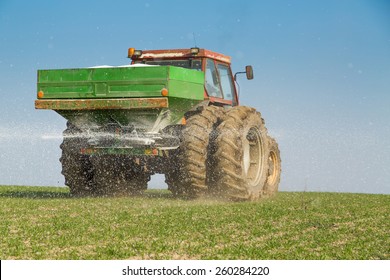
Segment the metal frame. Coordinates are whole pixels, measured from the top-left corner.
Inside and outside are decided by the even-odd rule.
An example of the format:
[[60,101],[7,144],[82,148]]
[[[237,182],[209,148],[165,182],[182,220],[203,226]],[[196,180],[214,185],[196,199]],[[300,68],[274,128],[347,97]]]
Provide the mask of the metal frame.
[[168,108],[168,98],[164,97],[159,98],[133,98],[111,99],[61,99],[35,100],[35,108],[38,109],[65,110],[90,110],[113,109],[147,109],[164,108]]

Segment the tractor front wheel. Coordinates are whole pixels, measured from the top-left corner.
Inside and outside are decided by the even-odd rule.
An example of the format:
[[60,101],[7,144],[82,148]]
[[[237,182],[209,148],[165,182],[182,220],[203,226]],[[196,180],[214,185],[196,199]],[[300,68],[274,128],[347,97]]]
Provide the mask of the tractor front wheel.
[[281,162],[280,153],[277,142],[273,138],[269,137],[268,138],[268,171],[267,175],[268,175],[266,183],[264,189],[264,195],[268,196],[272,196],[273,195],[278,191],[278,187],[280,182],[281,172]]

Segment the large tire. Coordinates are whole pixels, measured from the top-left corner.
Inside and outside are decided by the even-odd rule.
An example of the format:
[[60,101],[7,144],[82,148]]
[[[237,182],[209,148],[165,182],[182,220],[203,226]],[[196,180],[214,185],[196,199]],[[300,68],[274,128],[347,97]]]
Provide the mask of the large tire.
[[186,125],[181,134],[181,143],[176,155],[174,157],[174,161],[171,170],[167,170],[166,179],[168,187],[174,195],[184,196],[191,198],[197,198],[207,193],[208,189],[207,182],[210,174],[207,161],[210,153],[210,140],[216,127],[222,120],[224,113],[224,109],[220,107],[212,106],[204,108],[201,112],[190,117],[186,121]]
[[150,179],[150,173],[145,171],[143,167],[137,164],[130,158],[122,156],[105,155],[103,156],[95,156],[91,158],[95,170],[94,183],[98,195],[103,196],[116,196],[135,195],[139,195],[143,193],[143,191],[147,189],[147,184]]
[[94,194],[95,189],[93,185],[93,181],[94,171],[89,156],[80,154],[80,149],[86,147],[86,139],[83,138],[79,130],[69,122],[67,124],[67,129],[63,133],[64,138],[60,147],[62,150],[62,155],[60,159],[62,166],[62,173],[65,178],[65,183],[70,189],[70,194],[73,196],[82,196]]
[[172,193],[174,197],[181,197],[185,195],[186,191],[186,190],[182,181],[181,183],[180,176],[180,172],[179,167],[176,161],[172,159],[171,163],[170,168],[171,166],[170,170],[165,173],[165,182],[168,186],[168,190]]
[[264,195],[267,196],[271,196],[277,193],[281,175],[281,162],[280,153],[277,142],[272,138],[268,136],[268,165],[267,180],[264,189]]
[[[178,160],[179,160],[179,149],[169,151],[169,161],[168,168],[164,169],[165,181],[168,187],[168,190],[172,193],[174,197],[180,197],[184,195],[185,191],[183,187],[183,184],[180,179],[180,168]],[[177,138],[181,139],[182,131],[183,128],[178,126],[165,131],[168,133]]]
[[242,106],[232,107],[227,113],[225,120],[217,127],[216,151],[214,155],[217,180],[218,190],[221,196],[233,200],[257,200],[262,194],[264,185],[266,181],[268,168],[267,151],[267,131],[260,113],[253,108]]

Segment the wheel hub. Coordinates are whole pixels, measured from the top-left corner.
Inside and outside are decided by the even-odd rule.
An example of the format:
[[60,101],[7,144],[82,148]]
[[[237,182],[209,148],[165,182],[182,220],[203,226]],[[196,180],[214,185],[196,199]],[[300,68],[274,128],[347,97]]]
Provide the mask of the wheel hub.
[[243,141],[243,165],[244,173],[247,178],[250,185],[255,186],[257,185],[260,179],[263,163],[262,161],[263,147],[259,130],[255,127],[250,128]]

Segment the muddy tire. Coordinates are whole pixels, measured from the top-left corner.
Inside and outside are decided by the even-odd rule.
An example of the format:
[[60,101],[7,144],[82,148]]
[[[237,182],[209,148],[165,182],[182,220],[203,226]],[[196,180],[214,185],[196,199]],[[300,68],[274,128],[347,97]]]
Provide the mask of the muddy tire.
[[280,153],[277,142],[272,138],[268,136],[268,165],[267,180],[264,189],[264,195],[267,196],[271,196],[277,193],[281,175],[281,162]]
[[170,170],[165,173],[165,182],[168,186],[168,190],[172,193],[174,197],[181,197],[185,195],[186,189],[185,190],[184,185],[180,180],[180,173],[178,164],[175,164],[175,161],[172,161],[171,168]]
[[208,165],[207,161],[210,153],[210,140],[213,136],[216,127],[222,120],[225,111],[222,107],[210,106],[205,108],[200,112],[188,118],[186,122],[186,125],[181,134],[181,142],[176,157],[176,161],[172,169],[166,176],[166,180],[168,187],[174,195],[184,196],[191,198],[196,198],[202,196],[208,192],[208,187],[207,185],[209,173]]
[[260,113],[253,108],[242,106],[238,106],[229,110],[226,114],[225,120],[217,127],[216,150],[214,156],[215,162],[216,182],[218,187],[217,192],[222,196],[231,200],[257,200],[262,194],[267,177],[268,166],[267,153],[268,148],[267,131]]
[[[164,170],[165,180],[166,185],[167,183],[168,189],[172,193],[174,197],[180,197],[184,195],[185,191],[184,187],[183,189],[183,184],[180,179],[180,168],[178,160],[180,159],[178,157],[179,153],[179,149],[175,150],[169,151],[169,162],[168,166],[170,166]],[[179,138],[181,138],[182,131],[182,127],[176,127],[175,129],[171,129],[168,133],[169,133],[173,136]]]
[[60,159],[62,166],[62,173],[65,178],[65,185],[69,187],[72,196],[80,196],[93,195],[95,191],[93,184],[94,171],[89,156],[80,154],[80,149],[86,147],[86,140],[81,135],[80,131],[68,121],[67,128],[63,133],[64,138],[60,147],[62,150],[62,155]]
[[130,158],[118,156],[105,155],[103,156],[93,156],[91,160],[95,170],[95,174],[93,182],[95,186],[97,195],[102,196],[116,196],[139,195],[143,193],[147,188],[147,184],[150,179],[150,173],[146,172],[142,167],[138,165]]

